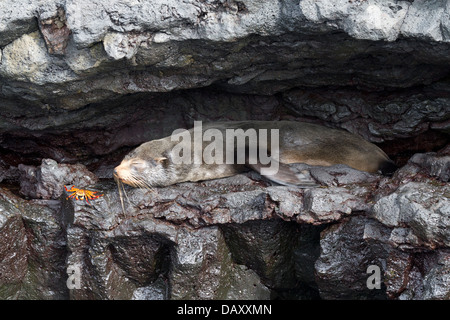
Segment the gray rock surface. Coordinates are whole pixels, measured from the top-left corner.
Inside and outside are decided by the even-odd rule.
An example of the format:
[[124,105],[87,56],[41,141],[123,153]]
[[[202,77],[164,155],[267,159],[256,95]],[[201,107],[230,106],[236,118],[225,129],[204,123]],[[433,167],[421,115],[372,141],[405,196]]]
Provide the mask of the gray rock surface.
[[405,227],[409,227],[412,233],[404,237],[407,246],[409,240],[413,242],[413,246],[419,239],[429,246],[433,248],[437,246],[449,246],[450,242],[450,235],[449,231],[450,221],[450,200],[448,196],[450,191],[448,184],[442,186],[430,183],[410,182],[401,186],[393,193],[378,200],[373,207],[373,217],[386,225],[392,227],[401,227],[403,231]]
[[92,173],[86,169],[86,167],[80,164],[73,165],[63,164],[59,164],[55,161],[51,159],[43,159],[41,165],[37,167],[19,164],[18,169],[21,173],[20,182],[21,187],[20,192],[23,196],[35,199],[58,199],[64,193],[64,185],[68,185],[69,190],[73,184],[80,188],[97,183],[99,179]]
[[[128,116],[135,106],[118,109],[105,108],[114,100],[132,94],[144,94],[152,107],[155,93],[167,93],[166,99],[179,99],[174,91],[212,86],[228,92],[258,95],[286,94],[284,103],[301,117],[314,117],[326,120],[378,142],[420,134],[432,128],[449,132],[448,95],[449,33],[449,6],[447,1],[347,1],[311,0],[275,2],[271,1],[160,1],[144,2],[123,0],[103,1],[2,1],[0,24],[0,100],[4,106],[1,112],[0,133],[32,128],[41,136],[51,134],[43,129],[67,130],[76,122],[90,134],[97,116],[105,117],[100,128],[129,126],[134,123]],[[128,136],[127,140],[118,142],[114,149],[133,144],[133,138]],[[71,130],[71,139],[62,143],[69,146],[78,141]],[[314,89],[327,92],[324,98],[314,95]],[[340,88],[339,94],[332,96],[328,87]],[[51,141],[50,146],[61,148],[61,141]],[[108,135],[99,134],[97,140],[108,140]],[[384,89],[392,91],[388,96],[379,92]],[[191,109],[182,107],[181,114],[189,113]],[[151,122],[152,116],[147,112],[145,118]],[[28,134],[27,138],[34,140],[37,136]],[[233,108],[228,103],[224,109]],[[3,144],[9,151],[11,146]]]
[[[449,211],[450,55],[450,5],[448,1],[316,0],[286,1],[228,0],[182,1],[92,0],[3,0],[0,9],[0,244],[0,299],[394,299],[449,299]],[[181,184],[152,191],[128,188],[122,203],[112,178],[112,170],[129,150],[145,141],[170,135],[174,129],[192,126],[193,121],[242,120],[300,120],[348,130],[379,144],[401,167],[392,178],[363,173],[341,165],[329,168],[292,165],[292,170],[308,170],[321,187],[305,189],[275,185],[253,172],[218,180]],[[90,189],[104,195],[89,204],[82,200],[68,199],[63,185]],[[380,269],[381,289],[370,289],[367,284],[371,265]],[[80,288],[67,288],[68,270],[74,267],[79,271]]]
[[60,223],[61,202],[57,201],[41,201],[37,200],[26,201],[17,197],[10,192],[2,189],[0,197],[0,240],[2,244],[0,248],[0,299],[67,299],[69,295],[65,284],[67,244]]
[[321,297],[325,299],[359,299],[363,298],[370,299],[384,299],[387,291],[380,289],[370,289],[367,285],[367,280],[369,276],[367,270],[372,264],[381,268],[385,261],[387,253],[383,251],[390,249],[379,250],[377,246],[365,241],[364,237],[367,226],[373,223],[366,218],[359,218],[353,217],[348,220],[336,225],[329,227],[321,233],[320,250],[320,255],[315,263],[316,279]]
[[446,182],[450,181],[450,156],[446,155],[440,156],[433,153],[429,153],[427,154],[416,154],[408,161],[411,163],[419,166],[425,169],[428,174],[436,177],[440,180]]
[[[3,208],[0,212],[2,240],[12,245],[3,247],[1,269],[6,276],[1,280],[1,298],[116,299],[267,299],[271,298],[376,299],[448,299],[449,291],[447,286],[449,235],[447,231],[449,202],[447,185],[422,175],[408,164],[393,177],[389,189],[381,187],[387,178],[368,176],[365,182],[352,169],[341,166],[309,169],[323,172],[324,182],[329,184],[332,175],[339,184],[310,189],[299,189],[271,184],[252,172],[228,178],[197,183],[182,183],[172,187],[150,190],[127,188],[122,208],[116,184],[106,181],[86,188],[100,191],[105,195],[88,203],[63,196],[58,200],[24,200],[3,190]],[[68,290],[64,271],[74,266],[79,267],[81,288]],[[367,286],[370,266],[379,267],[381,288],[373,290]],[[49,182],[41,187],[52,189],[52,180],[59,180],[53,172],[42,170],[43,180]],[[429,158],[415,156],[414,165],[421,169]],[[34,264],[45,266],[33,271]],[[54,162],[45,160],[42,167]],[[428,182],[404,180],[424,179]]]

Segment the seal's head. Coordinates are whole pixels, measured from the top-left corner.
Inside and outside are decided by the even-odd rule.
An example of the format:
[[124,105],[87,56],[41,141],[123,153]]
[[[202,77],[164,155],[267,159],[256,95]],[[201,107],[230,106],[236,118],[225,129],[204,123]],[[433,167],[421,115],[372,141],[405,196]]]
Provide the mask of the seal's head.
[[175,177],[170,160],[167,155],[163,154],[163,147],[164,143],[160,140],[154,140],[143,144],[125,156],[120,165],[114,169],[114,177],[117,181],[136,187],[151,188],[154,186],[165,186],[171,183]]

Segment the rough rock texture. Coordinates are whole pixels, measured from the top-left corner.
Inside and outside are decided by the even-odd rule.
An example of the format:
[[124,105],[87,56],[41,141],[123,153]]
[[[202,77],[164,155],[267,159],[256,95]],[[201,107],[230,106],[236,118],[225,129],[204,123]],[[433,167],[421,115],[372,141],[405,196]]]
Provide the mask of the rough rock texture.
[[[89,204],[81,200],[41,200],[25,201],[8,192],[3,193],[3,207],[1,214],[3,243],[12,243],[1,250],[3,279],[1,293],[3,298],[114,299],[267,299],[271,298],[376,299],[450,299],[448,282],[450,227],[450,188],[445,182],[433,179],[423,169],[427,163],[442,163],[435,154],[417,155],[391,179],[359,172],[339,165],[331,168],[311,168],[322,173],[317,179],[323,188],[305,189],[273,185],[252,172],[228,178],[197,183],[184,183],[168,188],[158,188],[151,190],[127,188],[123,208],[114,182],[107,181],[91,186],[90,190],[101,190],[105,195]],[[65,267],[79,267],[81,288],[69,290],[66,286]],[[379,290],[367,287],[368,268],[374,265],[380,267],[382,285]],[[58,173],[66,171],[67,165],[56,165],[54,171],[42,179],[57,180]],[[35,272],[33,263],[46,265]],[[47,166],[50,161],[44,160],[41,167]],[[335,181],[330,181],[329,176],[336,176]]]
[[[95,157],[166,134],[179,127],[192,125],[192,120],[256,118],[247,111],[256,104],[263,119],[286,118],[288,114],[348,129],[376,142],[449,132],[449,18],[450,7],[447,1],[385,1],[377,0],[355,1],[304,0],[300,1],[133,1],[129,0],[97,1],[23,1],[3,1],[0,5],[0,101],[1,105],[0,145],[7,152],[18,153],[26,161],[39,162],[44,156],[60,161],[99,161]],[[434,151],[445,144],[441,137],[423,143],[419,151]],[[161,113],[177,115],[163,125],[164,133],[154,128],[156,118],[161,122]],[[182,89],[198,89],[194,91],[178,91]]]
[[52,200],[40,200],[25,201],[2,189],[0,197],[0,236],[2,244],[0,248],[0,295],[2,299],[66,299],[70,296],[65,285],[67,248],[65,233],[60,224],[61,202]]
[[67,164],[59,164],[55,161],[51,159],[43,159],[41,164],[38,168],[21,164],[18,166],[21,176],[20,180],[21,184],[20,192],[23,196],[36,199],[58,199],[64,191],[64,185],[74,184],[79,188],[83,188],[89,185],[95,184],[99,180],[96,176],[80,164],[71,165]]
[[[177,1],[93,0],[5,0],[0,2],[0,261],[0,298],[25,299],[343,299],[449,299],[450,241],[449,183],[450,173],[450,5],[448,1],[322,0],[193,0]],[[220,180],[181,184],[152,191],[129,188],[122,207],[111,173],[127,151],[145,141],[170,135],[174,129],[191,126],[194,120],[241,120],[305,120],[350,131],[380,145],[401,167],[393,177],[381,177],[338,166],[326,168],[295,165],[294,170],[307,169],[322,187],[303,189],[274,185],[252,172]],[[64,184],[101,191],[104,195],[89,205],[80,200],[67,200]],[[69,289],[66,284],[68,268],[79,266],[81,289]],[[367,284],[369,266],[377,266],[381,273],[381,289],[370,289]]]

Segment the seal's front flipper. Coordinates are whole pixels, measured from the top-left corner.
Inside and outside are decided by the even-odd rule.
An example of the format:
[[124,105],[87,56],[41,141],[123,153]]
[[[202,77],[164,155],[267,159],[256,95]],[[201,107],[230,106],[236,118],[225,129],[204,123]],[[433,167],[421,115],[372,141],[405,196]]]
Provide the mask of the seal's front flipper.
[[248,163],[246,165],[259,173],[270,180],[282,185],[291,186],[295,186],[299,188],[311,188],[321,186],[314,181],[314,180],[310,175],[308,171],[305,170],[300,173],[294,172],[288,165],[278,162],[274,162],[277,160],[271,159],[271,166],[265,165],[258,162],[256,164]]

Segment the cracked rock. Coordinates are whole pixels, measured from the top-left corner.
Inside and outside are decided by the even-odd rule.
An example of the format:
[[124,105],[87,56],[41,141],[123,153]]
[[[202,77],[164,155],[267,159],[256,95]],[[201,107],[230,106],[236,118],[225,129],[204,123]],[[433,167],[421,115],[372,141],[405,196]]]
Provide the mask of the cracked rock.
[[51,159],[43,159],[41,165],[37,168],[33,166],[28,166],[20,164],[18,167],[21,175],[20,180],[20,193],[27,197],[35,199],[57,199],[64,193],[64,185],[73,185],[77,188],[82,188],[96,183],[98,179],[94,174],[90,172],[81,164],[72,165],[64,164],[59,164],[55,161]]

